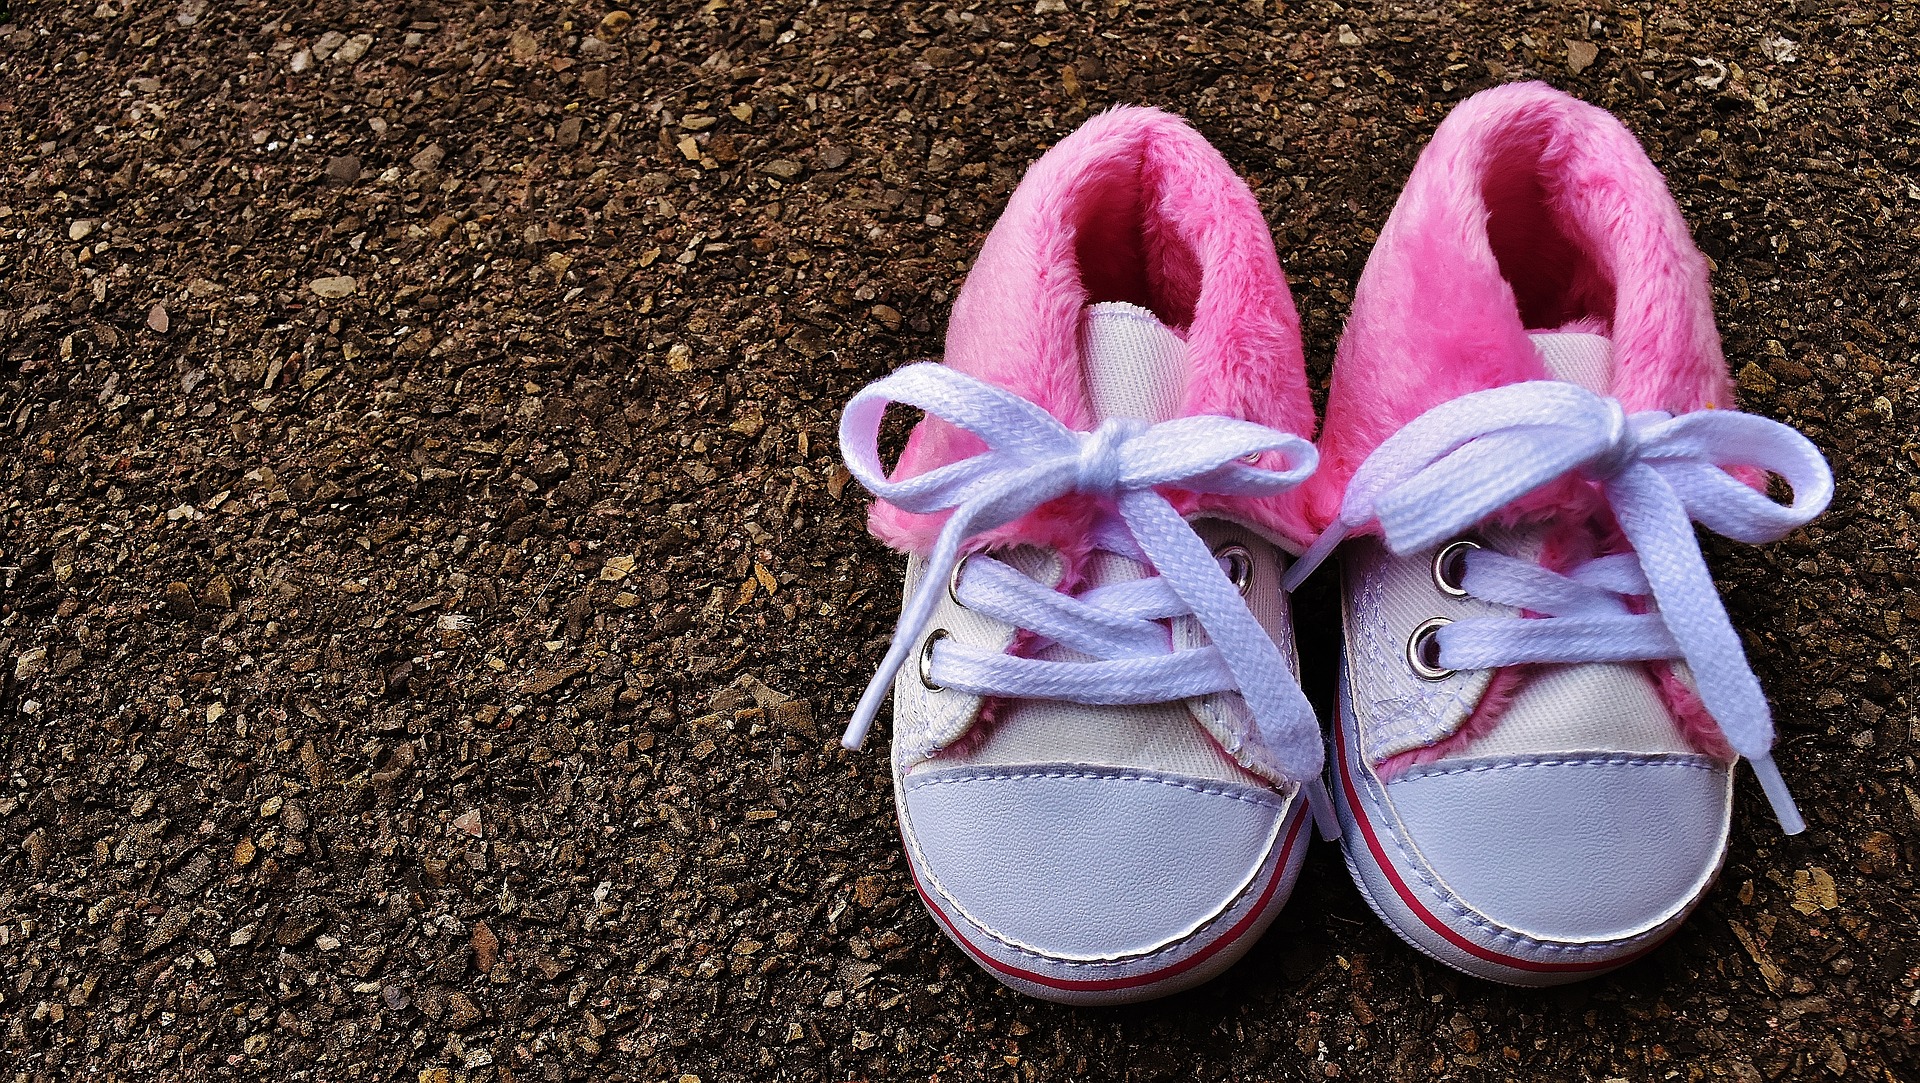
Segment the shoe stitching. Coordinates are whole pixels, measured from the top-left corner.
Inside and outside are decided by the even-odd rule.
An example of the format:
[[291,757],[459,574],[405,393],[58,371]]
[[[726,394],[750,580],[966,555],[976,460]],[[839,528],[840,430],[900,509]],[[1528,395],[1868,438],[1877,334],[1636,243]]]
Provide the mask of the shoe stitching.
[[[1387,675],[1405,664],[1396,648],[1404,641],[1389,631],[1396,622],[1385,617],[1384,591],[1379,576],[1365,575],[1357,592],[1350,588],[1355,574],[1343,565],[1342,626],[1351,631],[1342,653],[1349,693],[1363,699],[1369,706],[1364,724],[1357,723],[1356,738],[1368,755],[1377,757],[1428,743],[1417,736],[1458,729],[1476,707],[1491,677],[1462,674],[1437,683],[1413,682],[1421,686],[1404,695],[1394,695],[1394,681]],[[1358,667],[1350,665],[1356,644],[1370,664]]]
[[1578,757],[1554,756],[1490,760],[1446,766],[1436,764],[1412,769],[1397,777],[1394,782],[1409,781],[1413,779],[1479,773],[1528,767],[1592,766],[1665,767],[1712,772],[1722,770],[1722,766],[1705,757],[1681,759],[1657,755],[1624,755]]
[[1239,792],[1144,774],[1118,774],[1065,771],[1011,773],[998,773],[974,775],[945,774],[924,780],[906,779],[906,788],[913,790],[935,786],[975,783],[1006,782],[1039,779],[1086,779],[1123,782],[1140,781],[1176,788],[1203,795],[1223,797],[1278,811],[1287,807],[1287,801],[1277,802],[1262,795]]

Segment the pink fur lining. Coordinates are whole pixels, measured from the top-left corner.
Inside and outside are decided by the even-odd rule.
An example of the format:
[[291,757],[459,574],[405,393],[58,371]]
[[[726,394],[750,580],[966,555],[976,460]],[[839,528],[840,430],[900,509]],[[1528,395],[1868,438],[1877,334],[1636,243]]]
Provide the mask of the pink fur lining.
[[1647,662],[1648,670],[1655,680],[1657,692],[1686,740],[1699,752],[1731,763],[1737,757],[1693,687],[1681,678],[1674,665],[1666,661]]
[[1415,766],[1436,762],[1452,755],[1490,733],[1513,702],[1526,678],[1530,667],[1518,666],[1496,670],[1475,709],[1454,733],[1434,744],[1409,750],[1386,758],[1377,767],[1380,778],[1389,781]]
[[[1337,351],[1321,449],[1323,466],[1307,487],[1309,511],[1317,528],[1332,520],[1352,471],[1380,442],[1425,410],[1465,393],[1547,375],[1526,332],[1571,324],[1607,330],[1615,345],[1615,394],[1629,410],[1662,409],[1676,413],[1732,405],[1733,397],[1712,313],[1706,266],[1662,178],[1631,133],[1610,114],[1542,84],[1525,82],[1481,92],[1452,110],[1423,152],[1363,271],[1345,334]],[[1564,486],[1548,487],[1515,506],[1521,516],[1567,499]]]
[[[1077,352],[1081,313],[1088,303],[1119,299],[1148,307],[1186,338],[1191,368],[1183,413],[1240,417],[1308,437],[1314,428],[1295,310],[1258,203],[1224,159],[1185,122],[1160,110],[1121,106],[1092,118],[1034,163],[990,234],[954,305],[947,334],[944,363],[1028,397],[1074,429],[1089,430],[1092,416]],[[1170,493],[1182,513],[1217,512],[1299,544],[1309,533],[1296,494],[1256,500]],[[1093,510],[1085,500],[1062,499],[979,539],[982,545],[1025,543],[1068,549],[1084,537]],[[906,478],[977,452],[978,440],[931,416],[915,426],[894,475]],[[897,549],[925,552],[944,517],[915,515],[877,501],[869,521],[874,534]]]

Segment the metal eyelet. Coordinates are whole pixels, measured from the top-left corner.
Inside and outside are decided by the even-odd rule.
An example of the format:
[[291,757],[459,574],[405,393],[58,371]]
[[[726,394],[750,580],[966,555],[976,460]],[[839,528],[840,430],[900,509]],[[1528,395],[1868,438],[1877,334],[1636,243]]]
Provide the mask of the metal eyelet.
[[1442,668],[1437,664],[1439,648],[1435,636],[1438,630],[1452,623],[1451,619],[1444,617],[1433,617],[1424,621],[1413,630],[1407,641],[1407,661],[1414,674],[1424,680],[1433,681],[1445,680],[1455,674],[1455,670]]
[[1468,539],[1460,539],[1446,545],[1435,552],[1431,568],[1432,577],[1435,587],[1444,594],[1454,597],[1466,597],[1468,592],[1460,585],[1464,572],[1464,561],[1467,553],[1485,548],[1481,543]]
[[1213,554],[1216,560],[1225,562],[1224,572],[1242,595],[1247,594],[1252,582],[1254,563],[1252,553],[1247,547],[1237,544],[1226,544],[1214,550]]
[[942,627],[931,632],[923,642],[919,657],[919,676],[924,687],[933,692],[945,691],[944,687],[933,682],[931,675],[931,667],[934,647],[936,643],[949,637],[950,633]]
[[961,557],[955,564],[948,577],[947,586],[947,591],[949,598],[955,606],[965,609],[967,605],[958,598],[959,583],[965,568],[976,552],[969,552]]

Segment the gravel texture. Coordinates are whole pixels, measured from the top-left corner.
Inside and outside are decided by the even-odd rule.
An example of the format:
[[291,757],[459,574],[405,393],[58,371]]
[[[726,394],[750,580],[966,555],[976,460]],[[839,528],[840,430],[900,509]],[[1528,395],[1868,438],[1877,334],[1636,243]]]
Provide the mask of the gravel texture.
[[[1914,517],[1919,514],[1914,269],[1920,246],[1915,7],[1898,3],[1170,3],[1112,1],[456,4],[91,1],[15,4],[0,43],[0,1080],[398,1080],[1303,1079],[1915,1079],[1920,970],[1915,885]],[[1295,899],[1247,961],[1200,992],[1129,1010],[1067,1010],[1006,994],[945,942],[913,897],[892,823],[885,752],[841,753],[832,740],[897,611],[897,561],[862,534],[863,499],[835,461],[836,408],[863,381],[937,349],[946,305],[1023,166],[1093,111],[1115,101],[1158,103],[1189,115],[1259,192],[1296,288],[1318,385],[1370,241],[1424,139],[1452,103],[1485,85],[1540,76],[1614,110],[1650,145],[1713,261],[1727,347],[1748,407],[1801,427],[1833,457],[1841,493],[1825,520],[1770,548],[1707,544],[1784,730],[1780,757],[1813,826],[1783,840],[1745,780],[1729,868],[1675,941],[1620,975],[1545,994],[1486,986],[1423,961],[1368,914],[1330,846],[1316,845]],[[1328,658],[1333,621],[1323,585],[1303,599],[1308,649]]]

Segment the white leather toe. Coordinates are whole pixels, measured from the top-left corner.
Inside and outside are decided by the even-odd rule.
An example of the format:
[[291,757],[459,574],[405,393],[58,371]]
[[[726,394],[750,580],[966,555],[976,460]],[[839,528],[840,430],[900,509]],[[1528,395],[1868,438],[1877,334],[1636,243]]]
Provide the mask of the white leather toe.
[[1228,930],[1275,878],[1272,862],[1290,806],[1288,799],[1267,789],[1135,770],[1045,765],[1016,767],[960,767],[911,773],[903,782],[902,823],[915,871],[927,900],[964,927],[949,926],[975,949],[1052,964],[1162,962]]
[[1457,899],[1499,927],[1539,941],[1593,944],[1635,937],[1681,916],[1711,883],[1724,856],[1730,821],[1731,778],[1727,767],[1704,756],[1597,754],[1455,760],[1414,770],[1386,784],[1385,795],[1393,815],[1429,870]]

